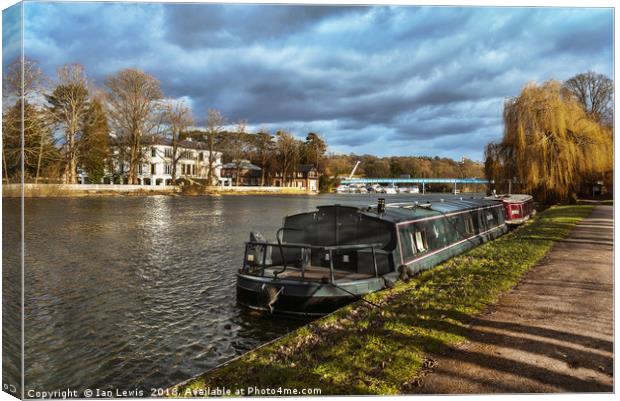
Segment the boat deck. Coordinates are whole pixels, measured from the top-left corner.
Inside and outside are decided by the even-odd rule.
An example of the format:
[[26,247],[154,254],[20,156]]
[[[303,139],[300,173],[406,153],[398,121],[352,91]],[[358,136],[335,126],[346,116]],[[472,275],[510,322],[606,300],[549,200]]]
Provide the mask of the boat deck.
[[[315,281],[319,282],[323,280],[329,280],[330,276],[330,269],[322,266],[309,266],[304,269],[304,281]],[[334,269],[334,280],[339,281],[361,280],[374,277],[374,274],[360,273]],[[293,280],[301,280],[301,269],[296,267],[287,266],[286,271],[278,275],[279,278]],[[273,273],[282,270],[282,266],[273,266],[265,269],[265,277],[273,277]]]

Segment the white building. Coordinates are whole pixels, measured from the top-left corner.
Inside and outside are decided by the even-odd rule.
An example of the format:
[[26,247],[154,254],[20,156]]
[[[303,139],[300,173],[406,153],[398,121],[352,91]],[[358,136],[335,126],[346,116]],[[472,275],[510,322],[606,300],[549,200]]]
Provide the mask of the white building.
[[[143,161],[138,166],[137,178],[139,185],[149,185],[153,186],[164,185],[172,185],[173,147],[170,139],[156,137],[143,142]],[[176,179],[187,178],[202,180],[208,179],[209,157],[207,144],[189,139],[179,142],[177,150],[177,160]],[[116,162],[114,175],[104,178],[104,183],[117,183],[126,184],[129,167],[126,162],[122,169]],[[213,152],[213,181],[212,185],[218,184],[221,180],[222,152]],[[119,149],[114,149],[114,154],[119,155]]]

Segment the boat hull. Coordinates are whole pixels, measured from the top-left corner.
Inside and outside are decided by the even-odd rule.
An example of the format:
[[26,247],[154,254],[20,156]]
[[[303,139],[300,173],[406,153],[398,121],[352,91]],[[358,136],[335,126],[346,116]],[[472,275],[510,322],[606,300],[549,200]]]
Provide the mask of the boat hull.
[[[288,280],[275,280],[271,277],[259,277],[237,273],[237,300],[240,305],[254,309],[279,314],[310,316],[320,316],[334,311],[369,293],[378,291],[386,287],[386,278],[374,278],[347,283],[334,284],[313,282],[303,282]],[[268,287],[273,287],[272,294],[281,291],[275,301],[269,307],[269,303],[273,300],[268,294]]]

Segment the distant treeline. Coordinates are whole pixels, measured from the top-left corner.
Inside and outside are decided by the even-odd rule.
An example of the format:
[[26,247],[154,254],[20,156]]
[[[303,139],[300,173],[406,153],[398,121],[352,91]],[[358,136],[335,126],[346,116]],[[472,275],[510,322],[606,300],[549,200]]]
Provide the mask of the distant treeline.
[[[355,176],[360,176],[378,178],[397,178],[403,176],[409,176],[413,178],[484,178],[484,167],[483,163],[464,158],[460,162],[449,158],[418,156],[403,156],[381,157],[370,155],[339,155],[331,154],[326,157],[324,164],[324,170],[325,174],[324,185],[331,186],[337,185],[340,177],[349,175],[357,161],[361,162],[355,172]],[[435,185],[435,190],[447,189],[442,185]]]

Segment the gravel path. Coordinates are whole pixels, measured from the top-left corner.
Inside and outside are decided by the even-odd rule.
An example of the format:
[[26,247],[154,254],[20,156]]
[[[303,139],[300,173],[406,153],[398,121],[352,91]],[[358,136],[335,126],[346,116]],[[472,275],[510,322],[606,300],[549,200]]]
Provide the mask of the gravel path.
[[517,287],[501,298],[499,302],[474,321],[469,328],[469,341],[462,345],[431,356],[427,363],[430,369],[421,380],[416,392],[431,394],[575,392],[613,392],[613,208],[609,206],[597,206],[589,218],[584,219],[566,239],[555,244],[552,250],[542,263],[528,272]]

